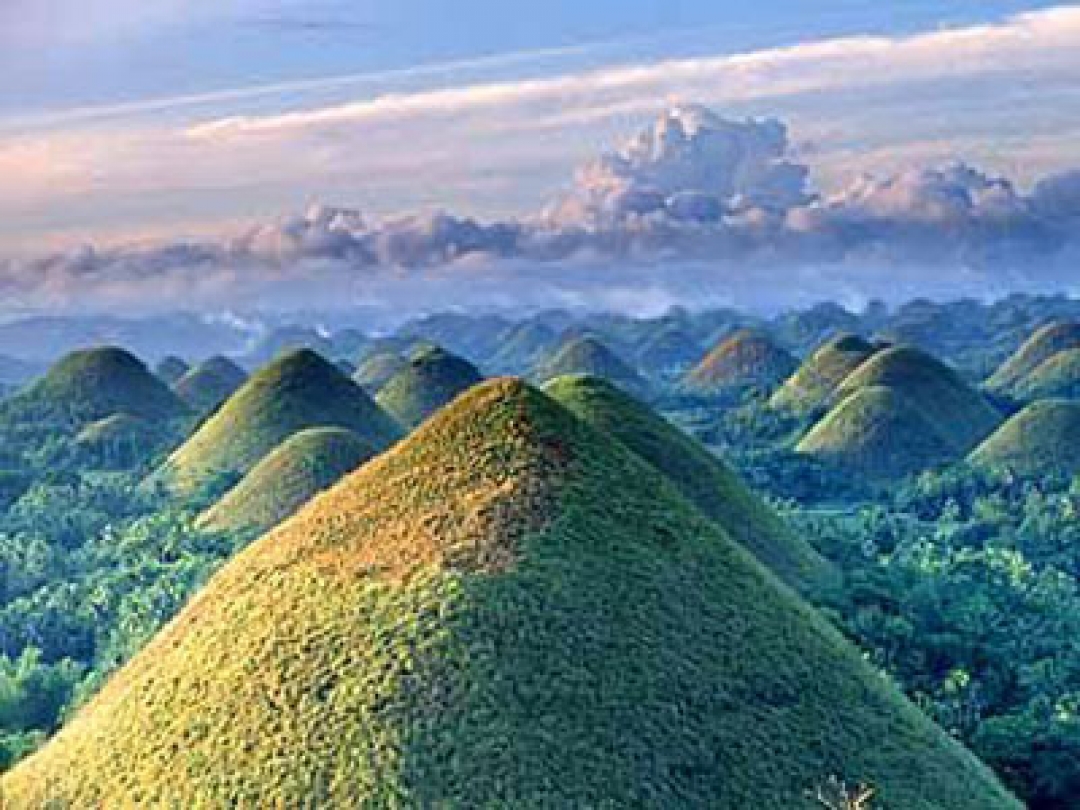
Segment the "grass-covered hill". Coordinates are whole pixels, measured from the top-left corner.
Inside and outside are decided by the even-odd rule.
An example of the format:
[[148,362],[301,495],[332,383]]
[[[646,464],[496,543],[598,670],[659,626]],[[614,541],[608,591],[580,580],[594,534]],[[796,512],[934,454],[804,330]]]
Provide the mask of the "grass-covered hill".
[[1060,321],[1047,324],[1035,331],[994,373],[986,382],[987,389],[999,395],[1017,397],[1019,393],[1018,389],[1027,377],[1045,362],[1060,352],[1072,349],[1080,349],[1080,322],[1072,321]]
[[1080,474],[1080,402],[1072,400],[1043,400],[1031,404],[1013,416],[973,451],[969,459],[976,466],[1006,468],[1025,475],[1043,475],[1054,472],[1067,475]]
[[0,404],[0,422],[6,427],[26,427],[44,431],[76,432],[90,423],[122,412],[161,425],[186,414],[186,407],[137,357],[120,348],[104,347],[72,352],[51,367],[45,376]]
[[155,365],[153,370],[155,375],[167,385],[171,386],[183,376],[190,368],[189,364],[181,358],[174,355],[169,355],[162,359]]
[[530,320],[515,325],[505,330],[501,336],[498,348],[485,367],[496,373],[524,374],[536,366],[548,352],[559,343],[559,337],[555,330],[541,322]]
[[862,363],[836,390],[836,403],[799,443],[798,451],[873,477],[891,478],[915,472],[964,457],[999,425],[1002,417],[988,401],[949,367],[922,351],[908,346],[887,348]]
[[874,344],[855,334],[846,333],[836,336],[817,349],[781,387],[774,392],[770,404],[776,409],[797,415],[808,415],[827,405],[845,378],[878,350]]
[[332,427],[303,429],[289,437],[265,457],[232,489],[216,504],[199,518],[200,527],[213,531],[260,534],[267,531],[291,515],[315,495],[326,489],[376,454],[377,450],[350,430]]
[[414,353],[405,366],[389,379],[376,395],[376,402],[402,425],[408,428],[415,427],[462,392],[481,381],[482,376],[473,364],[439,347],[425,347]]
[[649,408],[600,378],[583,376],[556,378],[545,386],[544,391],[585,422],[615,438],[666,476],[687,499],[720,525],[780,578],[804,593],[823,593],[834,585],[836,572],[804,539],[795,536],[772,510],[750,491],[740,478],[709,450]]
[[1080,399],[1080,349],[1066,349],[1053,355],[1020,380],[1012,387],[1011,392],[1017,399],[1029,402],[1044,399],[1062,398],[1067,399]]
[[210,358],[190,369],[173,385],[173,390],[188,406],[194,413],[205,414],[211,412],[243,385],[247,378],[246,372],[233,361],[223,356],[218,355]]
[[294,433],[310,427],[341,427],[354,431],[362,440],[381,450],[398,437],[401,429],[363,391],[332,364],[311,350],[302,349],[286,353],[257,372],[231,397],[182,445],[172,455],[151,481],[179,494],[193,494],[221,479],[246,474],[268,453]]
[[701,357],[702,349],[693,335],[684,327],[671,323],[666,323],[660,328],[647,334],[635,349],[634,358],[639,367],[652,375],[664,377],[680,373],[698,361]]
[[45,747],[6,775],[0,783],[11,807],[359,807],[753,807],[809,810],[818,806],[809,793],[832,777],[872,784],[882,807],[910,810],[1020,808],[983,765],[909,703],[835,629],[675,491],[663,476],[615,440],[585,425],[551,399],[515,380],[498,380],[475,387],[389,452],[366,464],[239,555]]
[[121,412],[86,425],[75,437],[75,446],[83,459],[110,468],[124,468],[134,466],[149,459],[153,453],[164,448],[168,434],[144,419]]
[[608,380],[624,390],[636,396],[648,396],[649,384],[636,370],[594,335],[580,335],[569,335],[536,366],[533,376],[539,381],[543,382],[567,375],[587,375],[600,377]]
[[408,365],[407,359],[396,351],[382,350],[373,353],[362,359],[352,377],[353,381],[367,392],[373,396],[396,374]]
[[767,334],[755,329],[739,329],[723,339],[683,377],[683,387],[688,393],[705,396],[730,394],[748,389],[769,390],[780,384],[796,371],[798,364],[794,357],[774,342]]

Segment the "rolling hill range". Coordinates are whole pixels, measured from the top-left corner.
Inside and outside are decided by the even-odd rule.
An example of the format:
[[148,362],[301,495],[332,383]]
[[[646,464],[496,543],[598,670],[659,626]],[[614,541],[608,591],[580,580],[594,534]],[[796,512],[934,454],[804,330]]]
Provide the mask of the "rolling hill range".
[[1080,349],[1080,322],[1062,321],[1045,325],[1034,332],[994,373],[986,382],[987,389],[999,395],[1018,397],[1020,393],[1019,389],[1024,383],[1025,379],[1041,365],[1060,352],[1073,349]]
[[923,351],[901,345],[883,350],[864,362],[842,382],[836,393],[837,404],[798,443],[797,451],[864,474],[872,478],[895,478],[964,457],[1001,422],[1001,417],[979,392],[966,384],[954,371]]
[[291,515],[314,496],[332,485],[376,454],[377,450],[351,431],[342,428],[321,427],[302,430],[289,437],[265,457],[232,489],[216,504],[200,516],[198,525],[206,530],[259,534],[267,531]]
[[773,395],[769,403],[776,409],[797,415],[807,415],[827,406],[844,379],[877,351],[878,347],[855,334],[842,334],[830,340],[815,351],[783,385]]
[[585,422],[602,432],[612,436],[667,477],[684,497],[715,521],[780,578],[803,593],[823,593],[835,584],[836,572],[806,541],[793,535],[774,512],[749,490],[734,472],[702,445],[669,423],[649,408],[605,381],[595,377],[571,376],[554,379],[544,387],[544,391]]
[[211,412],[243,385],[247,378],[247,373],[237,364],[225,357],[218,355],[206,360],[185,372],[173,385],[173,390],[194,413],[205,414]]
[[666,376],[684,371],[700,359],[702,348],[686,329],[676,324],[667,324],[650,334],[635,347],[634,356],[637,365],[647,372],[656,376]]
[[341,427],[351,430],[377,450],[383,449],[399,436],[400,428],[363,391],[332,364],[311,350],[302,349],[286,353],[256,373],[205,422],[187,441],[176,450],[149,483],[163,486],[178,494],[192,494],[222,477],[243,476],[284,440],[300,430],[315,427]]
[[186,407],[138,358],[123,349],[112,347],[78,350],[66,356],[50,368],[44,377],[0,404],[0,422],[8,426],[24,426],[42,430],[77,431],[88,424],[122,412],[160,425],[186,415]]
[[426,347],[415,352],[404,367],[391,377],[376,395],[376,403],[406,428],[415,427],[462,392],[481,381],[482,376],[473,364],[439,347]]
[[648,396],[649,384],[635,369],[595,336],[589,335],[576,335],[567,337],[536,366],[533,376],[542,383],[565,375],[589,375],[603,378],[635,396],[641,397]]
[[690,806],[812,809],[810,791],[833,775],[872,784],[882,805],[910,810],[1020,808],[983,765],[903,698],[835,629],[678,494],[660,474],[614,439],[593,430],[546,396],[517,381],[500,379],[474,388],[400,444],[357,471],[240,554],[45,747],[6,775],[0,785],[14,806],[488,807]]
[[740,329],[723,339],[695,366],[683,377],[683,388],[690,393],[703,396],[731,394],[750,388],[769,390],[780,384],[796,371],[798,364],[794,357],[778,346],[765,333],[752,329]]
[[1007,468],[1019,473],[1044,475],[1051,472],[1073,476],[1080,471],[1080,402],[1068,400],[1043,400],[1031,404],[1009,419],[972,452],[969,461],[978,466]]

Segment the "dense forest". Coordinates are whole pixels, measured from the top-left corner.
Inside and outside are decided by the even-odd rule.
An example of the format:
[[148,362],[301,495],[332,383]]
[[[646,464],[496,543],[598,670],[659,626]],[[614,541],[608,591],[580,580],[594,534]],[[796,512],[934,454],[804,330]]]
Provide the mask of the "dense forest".
[[[874,665],[937,723],[972,750],[1029,806],[1046,810],[1074,807],[1080,788],[1080,419],[1067,404],[1080,397],[1080,366],[1066,362],[1080,347],[1080,304],[1064,297],[1016,297],[992,304],[916,302],[892,311],[876,303],[857,313],[829,304],[764,320],[733,311],[695,313],[679,310],[651,319],[552,312],[522,320],[446,315],[406,323],[391,334],[367,335],[354,327],[335,337],[299,325],[280,330],[191,376],[205,356],[161,363],[165,352],[141,358],[120,349],[91,349],[62,358],[40,377],[12,379],[0,409],[0,764],[8,769],[43,743],[170,620],[211,575],[254,538],[345,473],[384,450],[485,376],[518,375],[540,384],[578,374],[605,378],[695,438],[740,474],[798,537],[841,573],[835,583],[804,594]],[[326,427],[337,430],[290,443],[295,435]]]

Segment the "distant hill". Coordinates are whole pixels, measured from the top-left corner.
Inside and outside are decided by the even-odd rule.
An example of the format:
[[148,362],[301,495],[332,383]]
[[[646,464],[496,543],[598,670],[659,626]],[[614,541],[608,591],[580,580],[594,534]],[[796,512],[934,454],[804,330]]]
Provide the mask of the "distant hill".
[[462,392],[482,381],[482,376],[473,364],[438,347],[429,347],[418,350],[408,361],[377,393],[376,402],[405,428],[415,427]]
[[1072,349],[1080,349],[1080,322],[1067,321],[1050,323],[1040,328],[1025,341],[1016,352],[1005,361],[986,382],[986,388],[1000,395],[1016,396],[1025,379],[1042,364],[1060,352]]
[[1037,400],[1058,398],[1073,399],[1080,399],[1080,349],[1067,349],[1054,354],[1014,384],[1010,390],[1015,397],[1023,401],[1033,402]]
[[380,351],[363,359],[352,376],[353,381],[362,387],[368,393],[373,396],[396,374],[408,365],[407,359],[395,351]]
[[499,346],[485,367],[498,374],[508,374],[523,375],[536,366],[542,359],[559,341],[558,333],[544,323],[535,321],[528,321],[506,329],[500,339]]
[[317,494],[326,489],[376,454],[377,450],[350,430],[323,427],[302,430],[289,437],[260,461],[247,475],[216,504],[199,517],[199,525],[204,529],[242,533],[263,533],[280,523]]
[[925,352],[904,345],[883,350],[861,364],[836,390],[836,404],[797,445],[798,451],[857,471],[871,477],[895,478],[963,457],[998,426],[1002,418],[980,393],[964,382],[954,371]]
[[75,351],[51,367],[45,376],[0,404],[0,422],[9,427],[21,425],[38,430],[76,431],[90,423],[120,413],[158,423],[175,419],[186,414],[186,408],[161,380],[154,376],[140,360],[125,350],[113,346]]
[[812,810],[812,790],[833,776],[872,785],[882,806],[918,810],[1015,810],[1020,807],[975,758],[916,709],[827,621],[765,570],[643,460],[518,380],[500,380],[475,387],[392,450],[370,462],[240,554],[47,745],[4,776],[0,788],[17,807],[235,806],[268,807],[752,807]]
[[190,369],[173,385],[173,390],[194,413],[205,414],[211,412],[243,385],[247,378],[247,373],[233,361],[220,355],[212,357]]
[[1075,475],[1080,472],[1080,402],[1071,400],[1043,400],[1031,404],[1012,417],[973,451],[970,461],[977,466],[1007,468],[1024,475],[1053,473]]
[[169,355],[164,358],[155,365],[153,370],[155,375],[167,385],[171,386],[177,382],[190,368],[189,364],[184,360],[174,355]]
[[721,526],[783,580],[800,591],[822,593],[835,584],[836,572],[804,539],[795,536],[771,510],[714,454],[649,408],[600,378],[583,376],[560,377],[548,383],[543,390],[588,424],[615,438],[670,479],[680,493]]
[[829,404],[833,396],[845,378],[876,352],[879,347],[856,335],[847,333],[836,336],[817,349],[773,395],[769,403],[778,410],[802,416],[812,413]]
[[683,378],[683,387],[688,393],[705,396],[729,394],[748,389],[771,390],[789,377],[799,365],[793,356],[777,345],[763,332],[752,329],[740,329],[723,339],[694,367]]
[[342,427],[353,431],[363,440],[380,450],[397,438],[400,429],[363,391],[329,362],[310,350],[297,350],[283,355],[256,373],[205,422],[186,442],[171,455],[152,483],[162,485],[180,494],[192,494],[222,477],[244,475],[286,438],[303,429],[314,427]]
[[702,349],[693,336],[683,327],[673,324],[665,324],[662,328],[649,334],[637,347],[634,356],[638,367],[653,375],[665,376],[683,371],[698,361],[701,356]]
[[533,376],[542,383],[565,375],[589,375],[603,378],[635,396],[644,397],[649,394],[649,386],[645,379],[623,359],[593,335],[569,335],[536,366]]

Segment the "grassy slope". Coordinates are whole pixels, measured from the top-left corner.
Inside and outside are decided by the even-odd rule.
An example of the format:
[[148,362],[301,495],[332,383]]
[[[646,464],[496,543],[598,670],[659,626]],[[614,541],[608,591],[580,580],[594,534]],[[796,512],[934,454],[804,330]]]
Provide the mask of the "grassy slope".
[[1012,417],[980,445],[970,456],[972,463],[982,466],[1006,467],[1024,474],[1044,473],[1054,471],[1071,475],[1080,472],[1080,402],[1063,400],[1043,400],[1030,405]]
[[1025,378],[1049,358],[1061,351],[1080,348],[1080,324],[1067,322],[1050,323],[1040,328],[1011,356],[1002,365],[986,382],[987,389],[1005,395],[1013,395],[1017,386],[1021,384]]
[[646,396],[649,387],[642,376],[606,345],[594,337],[585,335],[574,337],[562,343],[538,365],[534,373],[535,378],[543,382],[565,375],[584,374],[601,377],[610,381],[636,396]]
[[376,454],[376,449],[348,429],[323,427],[303,430],[291,436],[259,462],[248,474],[215,505],[200,517],[199,527],[213,531],[247,532],[261,533],[266,532],[291,515],[316,494],[326,489]]
[[377,449],[383,449],[399,435],[399,428],[364,392],[327,361],[310,350],[298,350],[284,355],[256,373],[170,457],[156,479],[179,493],[190,493],[222,473],[246,474],[267,454],[293,433],[309,427],[336,426],[352,430]]
[[1055,354],[1041,364],[1010,389],[1016,397],[1025,401],[1059,398],[1080,399],[1080,349],[1066,349]]
[[353,380],[371,395],[375,395],[394,375],[407,366],[407,360],[396,352],[388,351],[379,351],[364,359],[352,376]]
[[893,389],[907,398],[911,405],[919,409],[934,427],[937,434],[955,446],[961,455],[966,454],[1001,423],[1001,414],[976,390],[963,381],[955,371],[928,354],[910,346],[898,346],[883,350],[865,362],[844,380],[837,392],[837,397],[841,398],[863,388],[886,387]]
[[732,471],[704,447],[645,406],[596,377],[570,376],[555,379],[544,387],[546,392],[584,421],[603,432],[613,436],[668,477],[682,494],[705,514],[716,521],[779,577],[802,592],[822,592],[834,584],[835,571],[806,541],[793,535],[774,512],[758,499]]
[[705,394],[753,386],[767,388],[781,383],[796,370],[798,363],[789,353],[774,344],[768,336],[752,329],[741,329],[724,339],[705,356],[684,378],[684,386],[688,391]]
[[51,798],[77,806],[717,807],[813,808],[804,792],[832,774],[873,783],[886,810],[1019,808],[977,761],[902,698],[837,632],[680,496],[662,476],[615,441],[587,427],[541,393],[503,379],[476,387],[392,450],[360,469],[240,555],[45,748],[5,776],[2,785],[13,808],[40,807]]
[[828,404],[836,390],[845,378],[876,352],[876,346],[856,335],[843,334],[822,345],[773,395],[769,403],[775,408],[797,414],[808,414]]
[[377,394],[376,402],[402,425],[409,428],[416,426],[459,394],[481,381],[481,374],[471,363],[438,347],[428,347],[420,350],[410,359],[406,366],[396,373]]
[[167,421],[182,416],[186,409],[162,381],[152,374],[140,360],[122,349],[107,347],[73,352],[54,365],[42,379],[0,404],[0,420],[12,423],[22,422],[49,423],[65,429],[76,429],[117,413],[124,413],[156,422]]
[[211,412],[242,386],[246,380],[247,376],[243,369],[225,357],[213,357],[189,370],[173,385],[174,392],[196,413],[205,414]]

